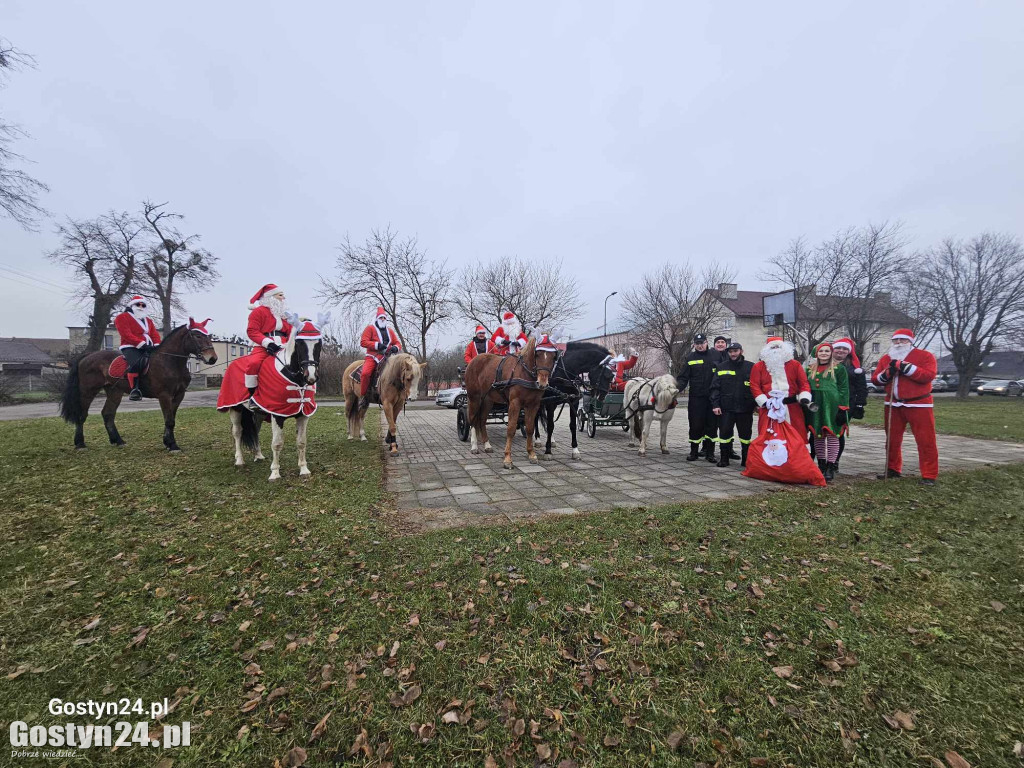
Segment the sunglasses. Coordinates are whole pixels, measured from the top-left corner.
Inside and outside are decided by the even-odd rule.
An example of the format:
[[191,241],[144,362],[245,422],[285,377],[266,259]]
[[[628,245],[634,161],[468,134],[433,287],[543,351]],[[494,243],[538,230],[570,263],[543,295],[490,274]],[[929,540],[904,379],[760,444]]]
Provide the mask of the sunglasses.
[[146,303],[141,302],[137,302],[132,306],[137,306],[142,308],[146,308],[147,307]]

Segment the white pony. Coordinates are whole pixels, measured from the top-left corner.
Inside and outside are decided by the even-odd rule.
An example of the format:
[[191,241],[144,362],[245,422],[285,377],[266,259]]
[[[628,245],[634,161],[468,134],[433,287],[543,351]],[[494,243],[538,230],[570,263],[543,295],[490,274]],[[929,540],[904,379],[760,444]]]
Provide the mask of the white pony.
[[632,420],[632,429],[628,446],[636,447],[636,438],[640,438],[639,456],[645,456],[648,437],[652,422],[656,417],[659,421],[661,429],[660,440],[660,449],[663,454],[668,454],[667,443],[667,432],[669,423],[674,415],[679,391],[674,375],[666,374],[653,379],[633,378],[628,381],[624,392],[625,420]]

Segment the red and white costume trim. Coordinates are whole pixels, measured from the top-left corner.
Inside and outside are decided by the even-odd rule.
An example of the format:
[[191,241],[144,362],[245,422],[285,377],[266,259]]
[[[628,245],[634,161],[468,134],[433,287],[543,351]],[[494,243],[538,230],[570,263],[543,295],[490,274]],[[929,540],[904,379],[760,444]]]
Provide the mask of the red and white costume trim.
[[151,318],[145,316],[141,317],[127,310],[117,315],[114,322],[121,339],[120,349],[131,348],[140,348],[148,344],[157,345],[161,343],[161,338]]
[[523,350],[528,342],[528,338],[522,328],[514,313],[505,311],[502,316],[502,323],[493,333],[490,340],[495,347],[495,353],[499,355],[504,356],[510,353],[517,354]]
[[271,342],[283,346],[292,331],[292,325],[282,316],[278,316],[266,303],[266,299],[282,290],[273,283],[262,286],[250,300],[249,308],[251,309],[246,332],[255,345],[252,353],[245,357],[248,387],[257,387],[257,378],[262,365],[267,356],[266,348]]
[[[474,334],[474,338],[470,340],[465,350],[464,359],[467,364],[480,354],[495,352],[494,344],[486,337],[486,330],[483,325],[478,325],[475,330]],[[483,334],[483,339],[480,338],[480,334]]]
[[[806,438],[806,426],[800,401],[810,402],[812,398],[809,382],[804,367],[793,358],[784,362],[781,370],[776,370],[774,375],[764,360],[759,360],[752,369],[750,379],[751,393],[760,409],[758,422],[759,434],[763,434],[767,428],[770,419],[787,421],[795,427],[798,434]],[[775,343],[784,348],[786,345],[781,337],[769,337],[761,354],[767,356]],[[795,397],[798,402],[782,403],[782,398]],[[786,378],[780,377],[783,372]]]
[[616,392],[623,392],[625,387],[625,373],[635,367],[638,361],[638,356],[635,353],[628,358],[615,361],[614,374],[614,378],[609,391]]

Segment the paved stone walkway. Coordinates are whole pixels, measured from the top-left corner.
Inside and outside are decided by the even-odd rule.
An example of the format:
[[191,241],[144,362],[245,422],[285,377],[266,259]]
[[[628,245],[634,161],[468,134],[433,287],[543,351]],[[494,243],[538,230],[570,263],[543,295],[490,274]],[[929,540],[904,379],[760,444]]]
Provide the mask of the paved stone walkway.
[[[495,453],[471,455],[469,444],[458,441],[454,409],[409,409],[399,420],[400,456],[387,458],[386,488],[395,495],[399,516],[413,527],[424,529],[488,522],[502,522],[546,514],[639,507],[689,501],[731,498],[780,490],[788,486],[745,478],[736,463],[721,469],[703,460],[688,462],[687,420],[685,408],[679,408],[669,427],[669,455],[660,454],[656,439],[650,441],[645,459],[627,446],[627,435],[618,427],[599,428],[593,440],[580,431],[578,440],[583,459],[572,462],[567,413],[556,425],[556,447],[546,461],[539,449],[540,464],[528,463],[524,438],[517,432],[513,442],[513,471],[502,468],[504,427],[492,427],[489,432]],[[940,471],[1024,461],[1024,445],[949,436],[939,436]],[[842,477],[872,476],[880,472],[884,447],[883,431],[856,426],[841,461]],[[905,475],[917,477],[917,454],[912,435],[908,432],[904,442]]]

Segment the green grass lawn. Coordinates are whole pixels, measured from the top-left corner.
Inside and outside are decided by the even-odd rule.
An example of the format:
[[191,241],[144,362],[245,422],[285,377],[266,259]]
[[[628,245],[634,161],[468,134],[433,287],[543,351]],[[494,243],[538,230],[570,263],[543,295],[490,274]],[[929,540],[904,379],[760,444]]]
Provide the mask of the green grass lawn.
[[393,538],[380,520],[382,457],[376,443],[345,442],[337,409],[324,408],[310,421],[310,481],[298,480],[293,441],[287,442],[281,484],[267,484],[268,464],[232,467],[227,419],[199,409],[181,411],[177,436],[185,455],[163,453],[158,413],[125,414],[119,421],[128,447],[107,446],[98,418],[87,423],[88,452],[71,449],[71,428],[55,419],[0,423],[0,461],[8,472],[0,518],[0,671],[0,725],[16,719],[48,725],[73,719],[48,715],[48,700],[170,699],[178,705],[165,722],[192,722],[193,747],[166,752],[140,747],[89,750],[68,765],[188,766],[272,766],[296,747],[308,751],[307,765],[792,766],[928,766],[952,749],[976,766],[1014,765],[1013,748],[1024,732],[1024,553],[1021,540],[1024,474],[1022,466],[944,474],[940,494],[911,482],[848,482],[827,490],[778,493],[759,498],[565,518],[514,527],[450,530],[417,537]]
[[[949,397],[936,397],[934,405],[937,431],[941,433],[1020,442],[1024,442],[1024,398],[990,397],[972,397],[964,401]],[[863,423],[882,427],[884,410],[881,396],[871,396]]]
[[59,399],[57,394],[42,390],[37,391],[17,393],[12,396],[11,404],[30,403],[50,401],[54,401]]

